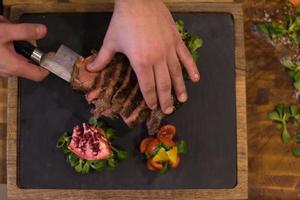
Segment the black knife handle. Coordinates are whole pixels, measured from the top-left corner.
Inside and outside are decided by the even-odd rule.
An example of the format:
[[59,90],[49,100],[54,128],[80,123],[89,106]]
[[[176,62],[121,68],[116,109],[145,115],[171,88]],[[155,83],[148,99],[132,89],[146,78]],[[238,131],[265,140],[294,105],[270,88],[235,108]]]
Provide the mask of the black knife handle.
[[31,56],[36,48],[36,47],[29,43],[30,42],[22,41],[13,41],[15,50],[18,54],[22,55],[26,58],[30,59],[31,57]]
[[19,54],[25,57],[26,58],[31,60],[38,64],[40,64],[42,58],[44,54],[44,53],[37,49],[35,46],[28,42],[24,41],[15,41],[13,42],[15,50],[18,54]]

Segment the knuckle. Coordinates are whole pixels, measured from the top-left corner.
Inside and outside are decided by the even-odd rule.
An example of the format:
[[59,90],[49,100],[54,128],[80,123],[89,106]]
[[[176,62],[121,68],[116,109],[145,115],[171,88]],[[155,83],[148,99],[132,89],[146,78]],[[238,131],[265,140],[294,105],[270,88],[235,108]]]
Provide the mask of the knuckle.
[[144,55],[146,54],[138,53],[140,54],[135,54],[134,62],[136,66],[138,66],[143,67],[148,65],[149,64],[148,60],[148,56]]
[[160,88],[161,92],[166,93],[170,91],[171,91],[171,84],[168,82],[163,82],[159,85],[159,90]]
[[177,79],[181,78],[182,76],[182,71],[180,70],[182,70],[180,65],[179,64],[175,64],[177,65],[174,65],[173,69],[170,71],[172,78]]
[[155,93],[155,87],[150,85],[149,85],[145,84],[147,85],[142,89],[144,90],[142,90],[145,95],[150,96]]

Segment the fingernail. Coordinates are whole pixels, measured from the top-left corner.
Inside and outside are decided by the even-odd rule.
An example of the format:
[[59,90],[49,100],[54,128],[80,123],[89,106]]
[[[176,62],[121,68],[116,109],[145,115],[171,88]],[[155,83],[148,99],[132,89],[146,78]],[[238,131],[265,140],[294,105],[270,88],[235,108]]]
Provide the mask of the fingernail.
[[91,63],[87,65],[87,69],[89,70],[93,70],[94,69],[94,65],[95,64]]
[[187,101],[187,95],[188,94],[184,93],[180,95],[178,99],[181,103],[182,101],[182,103]]
[[173,105],[172,107],[168,107],[165,111],[165,114],[171,114],[173,112],[174,108]]
[[39,25],[36,30],[37,34],[40,35],[44,34],[46,31],[46,27],[42,25]]
[[194,74],[194,79],[195,81],[199,81],[200,79],[200,75],[197,73]]

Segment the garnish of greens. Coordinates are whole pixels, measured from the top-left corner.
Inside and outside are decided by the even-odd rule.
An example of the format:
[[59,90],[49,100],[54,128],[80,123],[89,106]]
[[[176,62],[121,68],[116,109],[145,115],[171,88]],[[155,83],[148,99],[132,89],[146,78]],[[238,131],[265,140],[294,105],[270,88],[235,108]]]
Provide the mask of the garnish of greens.
[[290,77],[291,77],[293,81],[293,85],[296,90],[300,90],[300,60],[293,60],[289,57],[284,57],[281,61],[282,64],[286,69]]
[[265,22],[256,24],[256,30],[261,33],[268,37],[272,40],[276,42],[278,41],[282,41],[284,43],[292,43],[299,47],[300,39],[299,35],[300,27],[300,9],[297,9],[295,15],[286,15],[284,19],[270,22]]
[[[185,30],[184,26],[184,22],[181,20],[177,20],[176,22],[176,26],[180,34],[182,39],[185,43],[193,58],[196,63],[198,62],[199,58],[199,54],[198,49],[203,46],[203,41],[201,37],[199,36],[192,36]],[[185,79],[189,79],[188,73],[187,72],[184,67],[182,67],[183,75]]]
[[[280,104],[276,105],[275,109],[272,111],[268,113],[268,118],[273,121],[277,123],[277,128],[281,129],[281,136],[282,140],[284,143],[293,142],[295,146],[300,143],[300,133],[294,134],[291,133],[288,129],[288,124],[299,126],[300,124],[300,118],[299,107],[295,105],[285,106],[286,105],[280,103]],[[296,157],[300,157],[300,149],[295,147],[292,151],[292,154]]]
[[[128,157],[128,153],[126,151],[120,150],[116,148],[110,144],[111,149],[110,156],[109,158],[100,160],[86,160],[79,157],[71,151],[68,148],[69,143],[70,144],[72,136],[66,133],[65,133],[59,137],[56,147],[62,150],[66,155],[67,159],[67,163],[77,172],[82,174],[86,174],[93,171],[97,172],[101,172],[105,170],[106,169],[110,170],[114,170],[117,166],[119,161],[126,159]],[[106,137],[110,142],[116,137],[116,133],[115,129],[105,126],[105,124],[100,120],[94,117],[90,117],[89,123],[95,127],[98,127],[103,129]]]
[[177,168],[180,163],[180,154],[183,154],[187,152],[187,147],[186,142],[182,140],[175,142],[174,137],[176,133],[176,128],[172,125],[163,125],[160,129],[155,135],[147,137],[142,140],[140,144],[140,152],[145,155],[147,162],[147,166],[148,170],[153,171],[157,171],[161,173],[165,173],[169,168]]

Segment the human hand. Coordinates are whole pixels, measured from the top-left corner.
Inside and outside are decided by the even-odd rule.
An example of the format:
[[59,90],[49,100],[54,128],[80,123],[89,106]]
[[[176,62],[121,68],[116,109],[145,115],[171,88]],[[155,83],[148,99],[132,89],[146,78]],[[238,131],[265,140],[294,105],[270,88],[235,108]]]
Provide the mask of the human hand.
[[43,68],[29,63],[27,59],[20,55],[16,53],[13,45],[13,41],[21,40],[32,41],[43,38],[46,34],[47,30],[45,26],[40,24],[12,24],[2,16],[0,16],[0,53],[1,51],[0,58],[0,76],[4,77],[13,76],[18,76],[22,77],[36,81],[40,81],[47,76],[49,72]]
[[115,0],[115,6],[112,18],[102,46],[95,61],[88,66],[88,70],[96,72],[101,70],[108,65],[116,52],[122,52],[127,56],[137,76],[140,88],[146,102],[149,108],[154,109],[157,107],[157,98],[159,101],[160,107],[165,114],[169,114],[173,112],[172,87],[173,86],[177,99],[181,102],[187,101],[187,94],[181,68],[181,62],[186,69],[192,81],[196,82],[199,81],[200,77],[197,67],[191,55],[181,38],[174,21],[169,11],[161,0]]

